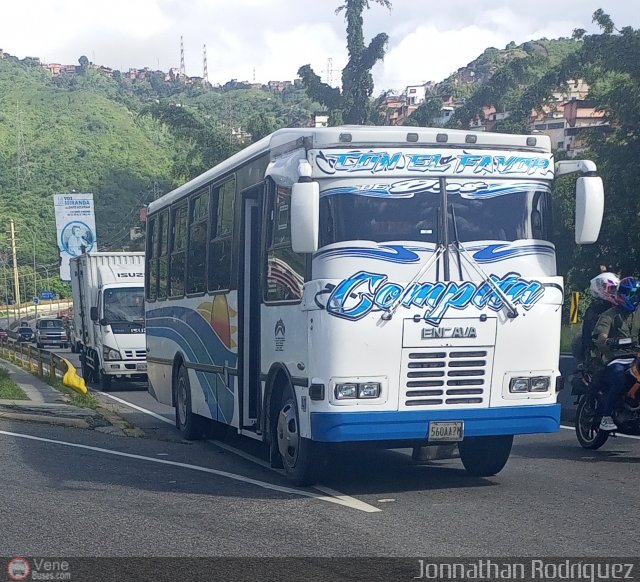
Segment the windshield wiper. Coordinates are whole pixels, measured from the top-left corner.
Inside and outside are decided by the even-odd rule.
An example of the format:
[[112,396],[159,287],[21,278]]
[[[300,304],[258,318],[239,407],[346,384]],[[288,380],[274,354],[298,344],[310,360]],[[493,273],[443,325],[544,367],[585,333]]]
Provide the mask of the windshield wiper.
[[459,272],[461,282],[463,277],[462,272],[462,268],[460,259],[464,258],[474,271],[483,279],[483,283],[488,283],[499,297],[507,309],[507,316],[512,319],[517,317],[519,314],[515,306],[495,282],[491,276],[486,274],[475,260],[469,251],[463,246],[458,237],[457,224],[453,205],[450,205],[455,239],[451,244],[456,252],[458,259]]
[[446,250],[445,245],[439,244],[434,251],[433,255],[429,259],[416,274],[407,285],[404,292],[399,297],[395,299],[389,307],[385,310],[381,316],[381,319],[385,321],[391,320],[395,312],[413,286],[431,267],[436,261],[439,261],[440,257]]

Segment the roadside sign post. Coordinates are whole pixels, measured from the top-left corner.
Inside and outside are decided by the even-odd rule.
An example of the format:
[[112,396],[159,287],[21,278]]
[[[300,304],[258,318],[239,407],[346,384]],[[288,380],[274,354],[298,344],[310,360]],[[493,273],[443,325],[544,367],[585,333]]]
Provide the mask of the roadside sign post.
[[53,301],[55,295],[53,291],[41,291],[40,295],[40,299],[44,301],[48,301],[49,305],[48,312],[51,313],[52,309],[52,299]]

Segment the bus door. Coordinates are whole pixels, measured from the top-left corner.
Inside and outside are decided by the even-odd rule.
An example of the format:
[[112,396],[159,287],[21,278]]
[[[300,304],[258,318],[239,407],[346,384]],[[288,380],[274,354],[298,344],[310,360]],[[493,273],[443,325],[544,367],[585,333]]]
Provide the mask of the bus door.
[[240,309],[239,318],[240,334],[240,391],[241,429],[258,431],[260,426],[259,417],[261,409],[260,402],[260,331],[261,327],[260,318],[261,295],[260,290],[260,264],[262,240],[262,205],[264,184],[247,189],[242,194],[242,202],[243,206],[242,221],[243,235],[240,240],[244,242],[241,248],[242,258],[240,270],[239,303]]

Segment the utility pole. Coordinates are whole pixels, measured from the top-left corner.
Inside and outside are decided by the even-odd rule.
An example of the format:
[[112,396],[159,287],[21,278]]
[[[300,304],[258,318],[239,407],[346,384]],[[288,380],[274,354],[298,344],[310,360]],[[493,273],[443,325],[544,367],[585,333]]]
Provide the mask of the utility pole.
[[20,309],[20,289],[18,273],[17,259],[15,239],[15,231],[14,222],[12,218],[10,221],[11,239],[13,262],[14,283],[15,293],[15,299],[18,309],[18,314]]
[[34,282],[34,291],[33,295],[35,304],[35,320],[37,325],[38,317],[38,313],[37,292],[37,288],[36,257],[36,237],[35,232],[32,232],[33,240],[33,260]]

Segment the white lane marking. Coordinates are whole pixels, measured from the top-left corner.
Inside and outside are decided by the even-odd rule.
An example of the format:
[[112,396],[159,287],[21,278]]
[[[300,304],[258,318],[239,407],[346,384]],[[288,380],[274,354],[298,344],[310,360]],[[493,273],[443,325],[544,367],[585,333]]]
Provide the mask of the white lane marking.
[[319,495],[315,493],[272,484],[229,472],[191,464],[161,459],[92,446],[45,438],[31,435],[0,430],[0,434],[13,437],[93,451],[106,454],[178,467],[206,473],[253,485],[262,488],[288,494],[306,497],[347,507],[356,508],[339,498],[328,496]]
[[[316,485],[312,487],[317,490],[328,494],[343,501],[348,506],[361,511],[372,513],[381,511],[380,509],[356,498],[344,494],[340,492],[324,486]],[[231,446],[216,440],[208,440],[213,444],[218,447],[241,457],[262,467],[284,476],[287,474],[282,470],[271,467],[269,463],[250,454]]]
[[96,392],[134,409],[149,415],[168,424],[175,425],[174,421],[156,413],[117,397],[108,393],[97,391]]
[[[630,435],[618,433],[616,433],[616,437],[619,438],[626,438],[636,440],[640,440],[640,436]],[[567,430],[570,430],[575,431],[575,427],[560,425],[560,428]]]
[[350,507],[366,512],[372,513],[381,511],[381,509],[371,505],[358,499],[344,494],[331,488],[319,485],[315,485],[315,489],[328,494],[346,503]]
[[[269,463],[233,447],[216,440],[210,439],[209,441],[220,448],[279,474],[284,476],[284,471],[272,468]],[[357,499],[336,491],[329,494],[342,501],[344,505],[363,511],[372,513],[381,511],[380,509]],[[158,419],[173,425],[176,423],[164,417],[144,408],[131,403],[107,393],[101,392],[102,394],[139,411],[150,415]],[[326,493],[329,490],[316,486],[313,488]]]

